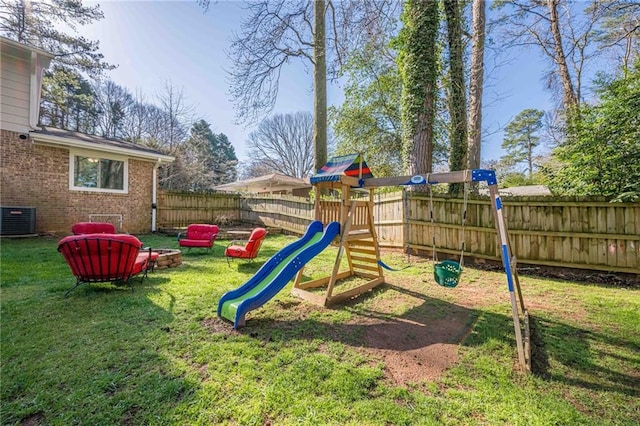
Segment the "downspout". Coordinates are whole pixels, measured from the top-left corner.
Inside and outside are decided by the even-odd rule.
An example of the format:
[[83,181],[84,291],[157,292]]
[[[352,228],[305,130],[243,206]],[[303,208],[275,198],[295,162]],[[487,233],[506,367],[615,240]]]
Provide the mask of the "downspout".
[[161,164],[161,159],[158,159],[156,163],[153,168],[152,175],[152,203],[151,208],[152,206],[151,217],[151,232],[154,233],[157,229],[156,225],[157,215],[157,191],[158,169]]

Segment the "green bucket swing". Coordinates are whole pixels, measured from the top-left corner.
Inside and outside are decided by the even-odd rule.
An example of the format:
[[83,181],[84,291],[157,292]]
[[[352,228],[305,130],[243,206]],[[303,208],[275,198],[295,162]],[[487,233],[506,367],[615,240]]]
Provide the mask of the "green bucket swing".
[[[435,232],[432,233],[434,270],[434,279],[437,284],[447,288],[455,288],[458,284],[463,271],[463,263],[465,246],[464,235],[464,228],[466,220],[467,208],[468,182],[465,182],[464,195],[462,222],[462,229],[461,227],[462,236],[460,260],[459,262],[449,259],[438,262],[437,255],[435,237]],[[430,211],[432,230],[434,230],[433,201],[432,192],[430,188]]]
[[463,269],[461,265],[457,262],[452,260],[445,260],[434,265],[434,279],[436,283],[444,287],[449,288],[454,288],[458,285],[460,277],[462,273]]

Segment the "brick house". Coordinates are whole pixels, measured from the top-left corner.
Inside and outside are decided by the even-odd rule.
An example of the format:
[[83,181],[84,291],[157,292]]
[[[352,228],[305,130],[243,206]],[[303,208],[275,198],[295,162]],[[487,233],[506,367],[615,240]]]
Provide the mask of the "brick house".
[[139,233],[155,231],[155,208],[157,189],[157,170],[160,165],[172,162],[174,158],[149,148],[127,142],[37,125],[43,73],[53,56],[44,51],[0,37],[0,204],[4,215],[13,206],[35,207],[35,233],[70,233],[71,224],[80,221],[111,220],[122,232]]

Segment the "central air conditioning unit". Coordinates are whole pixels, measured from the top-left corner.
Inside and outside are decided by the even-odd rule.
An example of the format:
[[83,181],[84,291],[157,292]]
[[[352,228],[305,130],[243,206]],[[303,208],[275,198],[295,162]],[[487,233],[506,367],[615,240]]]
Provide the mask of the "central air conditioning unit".
[[35,233],[35,227],[36,211],[34,207],[0,207],[0,235],[6,236],[13,235],[26,235]]

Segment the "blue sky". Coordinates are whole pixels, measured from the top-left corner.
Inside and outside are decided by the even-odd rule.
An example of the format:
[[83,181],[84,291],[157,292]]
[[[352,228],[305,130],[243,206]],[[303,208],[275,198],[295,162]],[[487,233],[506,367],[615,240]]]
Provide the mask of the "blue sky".
[[[225,53],[233,30],[239,31],[243,10],[241,1],[218,1],[205,13],[195,0],[173,1],[150,1],[101,1],[100,6],[106,18],[89,26],[80,27],[79,32],[89,39],[100,40],[100,47],[106,61],[119,66],[108,75],[116,83],[127,88],[133,93],[140,90],[149,102],[162,91],[165,82],[170,81],[174,87],[182,90],[187,102],[193,106],[199,117],[209,122],[214,132],[226,134],[233,145],[240,160],[247,160],[245,140],[252,129],[234,123],[234,112],[228,89],[229,85],[225,71],[232,66]],[[485,89],[483,125],[484,131],[482,160],[498,159],[503,153],[500,147],[502,140],[501,128],[523,109],[534,108],[545,110],[550,109],[550,94],[543,89],[541,78],[545,66],[537,52],[523,51],[512,58],[509,64],[494,68],[492,57],[486,60],[488,85]],[[304,110],[313,111],[312,76],[309,70],[295,61],[284,68],[280,80],[279,96],[274,112],[285,113]],[[344,98],[340,87],[329,85],[328,90],[329,103],[340,104]]]

